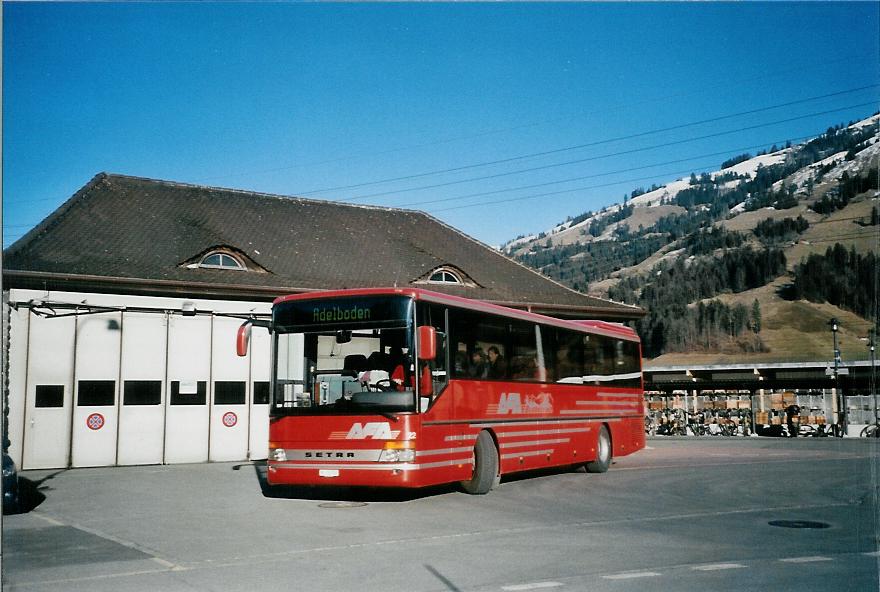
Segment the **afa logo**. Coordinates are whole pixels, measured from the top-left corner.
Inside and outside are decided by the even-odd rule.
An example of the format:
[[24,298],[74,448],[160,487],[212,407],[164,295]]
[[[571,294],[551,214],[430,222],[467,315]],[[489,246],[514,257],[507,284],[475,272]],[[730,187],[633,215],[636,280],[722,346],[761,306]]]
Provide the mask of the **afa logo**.
[[529,394],[523,399],[520,393],[501,393],[498,404],[490,404],[487,410],[489,414],[497,414],[501,415],[510,414],[536,414],[551,413],[553,409],[552,395],[548,393]]
[[345,437],[347,439],[364,439],[371,438],[375,440],[394,440],[400,434],[400,430],[396,430],[392,431],[388,422],[368,422],[363,424],[358,422],[353,424],[351,428]]

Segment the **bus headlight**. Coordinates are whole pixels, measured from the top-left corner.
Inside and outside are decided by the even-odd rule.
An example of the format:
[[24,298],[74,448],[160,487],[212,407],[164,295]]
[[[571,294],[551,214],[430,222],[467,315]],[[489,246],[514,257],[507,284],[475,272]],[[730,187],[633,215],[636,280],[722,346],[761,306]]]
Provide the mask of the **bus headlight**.
[[415,451],[411,442],[387,442],[379,457],[379,462],[413,462],[415,459]]
[[273,461],[287,461],[286,453],[285,449],[281,448],[277,448],[272,451],[271,457]]

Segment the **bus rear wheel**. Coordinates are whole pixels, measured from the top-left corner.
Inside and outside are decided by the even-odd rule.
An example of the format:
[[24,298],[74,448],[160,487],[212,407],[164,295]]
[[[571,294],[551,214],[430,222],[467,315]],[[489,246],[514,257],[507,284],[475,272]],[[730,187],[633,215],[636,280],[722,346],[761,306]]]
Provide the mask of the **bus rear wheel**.
[[481,495],[488,493],[499,481],[499,462],[498,453],[491,435],[486,431],[482,431],[477,438],[474,450],[474,465],[472,479],[461,482],[462,487],[468,494]]
[[602,473],[607,472],[611,464],[612,458],[612,451],[611,438],[607,426],[603,425],[600,429],[598,437],[597,448],[597,457],[595,461],[589,462],[585,465],[587,472],[592,473]]

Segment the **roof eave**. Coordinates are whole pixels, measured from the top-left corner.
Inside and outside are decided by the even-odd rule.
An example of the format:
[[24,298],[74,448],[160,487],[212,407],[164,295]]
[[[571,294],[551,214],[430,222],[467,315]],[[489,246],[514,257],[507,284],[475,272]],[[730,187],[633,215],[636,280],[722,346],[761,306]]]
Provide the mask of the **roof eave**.
[[321,288],[293,286],[239,285],[222,283],[138,278],[14,270],[3,270],[3,289],[13,288],[76,291],[94,291],[152,296],[172,296],[225,298],[239,300],[250,299],[271,301],[278,296],[286,294],[317,291]]

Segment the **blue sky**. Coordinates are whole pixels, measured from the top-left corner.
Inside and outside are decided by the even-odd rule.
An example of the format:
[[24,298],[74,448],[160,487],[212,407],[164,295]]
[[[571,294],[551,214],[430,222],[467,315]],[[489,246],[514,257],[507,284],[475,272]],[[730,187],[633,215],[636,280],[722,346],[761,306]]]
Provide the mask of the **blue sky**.
[[730,156],[821,133],[829,126],[865,117],[879,109],[880,89],[878,3],[736,3],[371,4],[205,3],[3,3],[3,246],[8,246],[101,171],[264,192],[422,209],[490,245],[546,229],[566,218],[616,202],[636,187],[667,182],[693,171],[714,170]]

